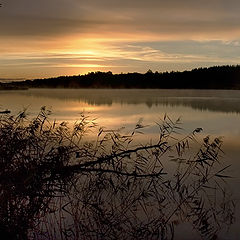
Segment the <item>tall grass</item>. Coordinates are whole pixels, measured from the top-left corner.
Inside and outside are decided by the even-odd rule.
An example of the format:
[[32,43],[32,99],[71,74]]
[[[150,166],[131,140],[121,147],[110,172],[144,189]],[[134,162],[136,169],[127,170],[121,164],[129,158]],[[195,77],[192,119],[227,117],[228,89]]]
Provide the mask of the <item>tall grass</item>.
[[3,115],[0,119],[0,208],[0,234],[10,239],[174,239],[176,225],[186,222],[192,227],[192,231],[196,233],[203,239],[216,239],[220,230],[234,222],[234,203],[225,187],[225,180],[230,177],[225,173],[229,166],[221,164],[222,142],[220,138],[211,139],[207,137],[199,142],[196,136],[202,129],[198,128],[188,135],[181,138],[175,134],[180,130],[180,120],[173,121],[166,116],[158,123],[159,139],[153,142],[138,144],[134,142],[135,136],[145,128],[141,122],[137,123],[132,132],[128,134],[123,134],[119,131],[99,129],[95,140],[87,141],[84,137],[89,130],[99,127],[84,114],[70,129],[66,123],[57,123],[49,120],[49,112],[44,106],[37,117],[32,120],[27,119],[24,111],[17,116]]

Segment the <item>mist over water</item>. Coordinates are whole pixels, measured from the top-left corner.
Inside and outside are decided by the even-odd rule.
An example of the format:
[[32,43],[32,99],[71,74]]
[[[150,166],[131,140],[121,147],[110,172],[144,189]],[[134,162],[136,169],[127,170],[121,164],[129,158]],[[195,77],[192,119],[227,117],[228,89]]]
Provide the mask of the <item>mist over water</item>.
[[145,124],[152,124],[162,117],[165,113],[174,119],[181,117],[184,129],[188,131],[201,126],[204,130],[204,134],[215,134],[219,136],[240,136],[240,130],[239,124],[240,116],[240,91],[212,90],[148,90],[98,89],[32,89],[24,91],[0,91],[0,110],[10,109],[13,115],[26,108],[30,118],[38,113],[42,105],[52,109],[54,118],[60,121],[62,120],[70,122],[76,120],[82,111],[88,113],[97,118],[98,124],[103,123],[105,127],[120,126],[129,127],[137,122],[142,117]]

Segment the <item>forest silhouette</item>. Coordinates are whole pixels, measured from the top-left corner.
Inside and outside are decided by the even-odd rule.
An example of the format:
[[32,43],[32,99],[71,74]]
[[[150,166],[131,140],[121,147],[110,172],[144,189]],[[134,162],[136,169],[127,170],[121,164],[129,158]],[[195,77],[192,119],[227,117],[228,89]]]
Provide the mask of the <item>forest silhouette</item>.
[[48,88],[127,88],[146,89],[144,88],[157,89],[240,89],[240,65],[227,65],[225,66],[217,66],[206,68],[197,68],[190,71],[186,71],[180,72],[176,71],[168,72],[153,72],[149,70],[145,73],[128,73],[114,74],[110,71],[106,72],[90,72],[84,75],[62,76],[51,78],[38,79],[21,81],[14,81],[10,83],[0,83],[0,89]]

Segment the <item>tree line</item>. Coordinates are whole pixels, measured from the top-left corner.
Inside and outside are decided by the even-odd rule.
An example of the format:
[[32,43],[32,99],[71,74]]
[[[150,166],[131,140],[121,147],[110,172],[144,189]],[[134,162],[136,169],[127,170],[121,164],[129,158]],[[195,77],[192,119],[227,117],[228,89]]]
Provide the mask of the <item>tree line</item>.
[[0,87],[21,88],[138,88],[142,89],[146,88],[169,89],[240,89],[240,65],[228,65],[224,66],[215,66],[207,68],[197,68],[190,71],[185,71],[181,72],[177,71],[165,72],[154,72],[150,70],[145,73],[136,73],[138,72],[128,73],[114,74],[110,71],[106,72],[90,72],[84,75],[62,76],[51,78],[28,80],[17,82],[7,83],[1,83]]

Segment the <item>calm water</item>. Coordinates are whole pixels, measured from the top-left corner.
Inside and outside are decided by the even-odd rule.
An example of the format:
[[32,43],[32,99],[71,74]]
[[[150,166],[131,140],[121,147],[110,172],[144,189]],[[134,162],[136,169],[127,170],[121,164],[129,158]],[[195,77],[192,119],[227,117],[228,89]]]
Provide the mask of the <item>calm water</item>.
[[[14,115],[23,109],[27,108],[29,118],[37,114],[41,106],[47,106],[51,108],[53,112],[52,118],[62,121],[68,121],[70,124],[77,119],[83,111],[92,118],[97,118],[97,122],[100,126],[104,126],[109,129],[117,129],[124,126],[126,133],[134,128],[135,124],[141,119],[145,125],[150,125],[145,130],[148,137],[153,138],[157,136],[157,131],[153,124],[163,117],[165,113],[173,120],[181,117],[184,129],[183,134],[187,134],[199,126],[203,128],[202,138],[207,135],[224,137],[224,143],[225,159],[232,167],[229,173],[235,177],[229,182],[236,200],[240,199],[240,191],[238,187],[240,183],[240,100],[240,91],[188,90],[99,90],[83,89],[79,90],[51,89],[31,89],[24,91],[0,91],[0,110],[10,109]],[[240,223],[239,219],[232,229],[231,239],[238,239],[240,232],[237,227]]]

